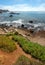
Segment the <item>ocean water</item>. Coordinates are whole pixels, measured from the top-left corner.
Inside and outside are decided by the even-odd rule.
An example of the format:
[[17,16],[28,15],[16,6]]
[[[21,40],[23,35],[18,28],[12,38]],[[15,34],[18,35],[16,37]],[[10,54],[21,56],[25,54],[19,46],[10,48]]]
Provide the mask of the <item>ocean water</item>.
[[13,15],[13,17],[9,17],[10,15],[9,11],[8,13],[4,13],[0,14],[0,22],[5,22],[3,21],[8,22],[10,21],[11,22],[16,21],[20,19],[22,22],[23,23],[29,23],[29,21],[33,21],[33,23],[44,23],[45,25],[45,12],[38,12],[35,11],[31,12],[19,12],[20,14],[19,15],[15,14],[11,14]]

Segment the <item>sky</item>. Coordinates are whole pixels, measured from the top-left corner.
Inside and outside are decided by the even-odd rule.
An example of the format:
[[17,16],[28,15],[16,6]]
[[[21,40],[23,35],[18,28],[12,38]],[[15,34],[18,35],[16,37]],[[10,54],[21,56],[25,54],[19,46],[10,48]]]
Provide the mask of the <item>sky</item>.
[[0,9],[7,9],[11,11],[45,11],[45,0],[0,0]]

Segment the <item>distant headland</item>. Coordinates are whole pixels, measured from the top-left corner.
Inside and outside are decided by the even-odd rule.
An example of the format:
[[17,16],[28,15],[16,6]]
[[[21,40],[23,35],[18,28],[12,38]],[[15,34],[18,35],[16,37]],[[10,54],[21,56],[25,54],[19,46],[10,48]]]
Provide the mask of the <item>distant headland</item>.
[[7,12],[9,12],[9,10],[6,10],[0,9],[0,13]]

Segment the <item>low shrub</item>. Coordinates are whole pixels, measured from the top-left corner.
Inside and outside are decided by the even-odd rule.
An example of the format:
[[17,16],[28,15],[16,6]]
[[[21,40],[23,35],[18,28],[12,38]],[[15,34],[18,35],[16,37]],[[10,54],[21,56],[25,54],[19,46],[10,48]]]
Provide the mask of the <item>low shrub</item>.
[[22,55],[20,58],[19,56],[19,58],[15,64],[13,65],[30,65],[30,60],[26,57]]
[[17,31],[13,34],[18,35],[18,32]]
[[13,38],[13,40],[16,40],[26,53],[30,54],[34,57],[44,62],[45,62],[45,46],[42,46],[37,43],[34,43],[28,40],[22,36],[18,35],[14,35]]
[[22,56],[19,57],[16,63],[12,64],[15,65],[44,65],[42,63],[35,61],[33,61],[26,57],[22,55]]
[[0,36],[0,49],[5,50],[3,51],[11,52],[15,50],[16,48],[16,46],[13,40],[9,39],[7,36],[1,35]]
[[6,36],[11,36],[15,34],[12,33],[7,33]]

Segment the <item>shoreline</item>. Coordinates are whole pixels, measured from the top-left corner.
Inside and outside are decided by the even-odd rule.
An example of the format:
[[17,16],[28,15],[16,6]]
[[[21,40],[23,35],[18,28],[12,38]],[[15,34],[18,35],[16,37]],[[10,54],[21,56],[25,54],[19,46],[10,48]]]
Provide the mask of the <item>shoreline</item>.
[[41,30],[43,31],[40,31],[32,33],[31,34],[30,30],[20,28],[12,27],[7,27],[9,28],[3,27],[5,28],[1,27],[3,28],[0,27],[0,36],[2,34],[3,35],[9,33],[15,33],[16,30],[19,34],[20,34],[25,37],[32,42],[39,43],[41,45],[45,46],[45,31]]

